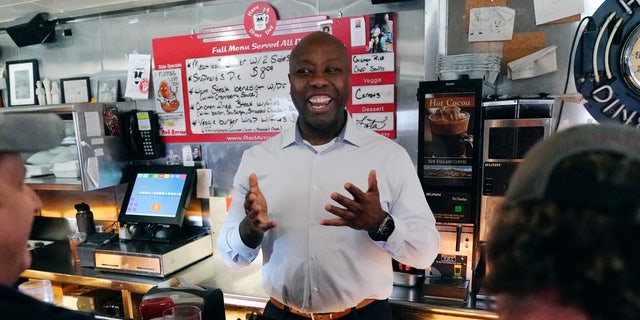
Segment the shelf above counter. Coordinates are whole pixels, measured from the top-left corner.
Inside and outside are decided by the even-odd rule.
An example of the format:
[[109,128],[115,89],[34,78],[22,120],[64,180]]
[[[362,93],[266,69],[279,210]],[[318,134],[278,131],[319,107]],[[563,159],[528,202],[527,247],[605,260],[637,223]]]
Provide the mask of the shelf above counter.
[[31,177],[25,179],[25,183],[35,190],[47,190],[70,191],[83,191],[81,179],[77,178],[61,178],[54,175],[46,175],[48,176]]
[[[52,163],[56,161],[52,171],[56,174],[30,177],[25,182],[34,190],[90,191],[122,184],[123,172],[130,159],[121,134],[119,126],[120,114],[133,108],[129,103],[106,104],[98,103],[81,103],[79,104],[69,104],[4,108],[0,110],[0,114],[10,114],[21,113],[25,114],[48,113],[56,114],[65,121],[65,131],[66,137],[58,148],[63,146],[71,148],[66,150],[64,159],[55,159],[56,153],[51,153],[51,163],[39,156],[38,160],[27,164],[39,165]],[[48,156],[45,151],[33,154],[38,156],[42,153]],[[75,170],[69,166],[75,162]],[[72,153],[73,157],[65,156]],[[60,168],[56,171],[58,164]]]

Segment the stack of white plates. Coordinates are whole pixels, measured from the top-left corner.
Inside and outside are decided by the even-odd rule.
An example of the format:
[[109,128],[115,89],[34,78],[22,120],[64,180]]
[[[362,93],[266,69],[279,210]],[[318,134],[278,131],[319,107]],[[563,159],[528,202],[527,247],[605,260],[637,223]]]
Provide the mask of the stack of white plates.
[[58,162],[53,165],[52,171],[56,177],[63,178],[76,178],[80,177],[79,162],[77,159],[72,161]]
[[494,84],[500,72],[501,60],[501,55],[490,53],[474,53],[470,54],[464,54],[444,56],[438,56],[436,68],[439,80],[455,80],[460,79],[463,75],[467,75],[471,79],[483,79],[489,83]]
[[32,177],[48,175],[52,174],[51,170],[53,166],[53,164],[39,164],[35,165],[25,164],[26,174],[25,172],[25,177],[29,178]]
[[71,145],[69,146],[58,146],[50,149],[37,152],[29,156],[26,160],[25,168],[27,169],[26,176],[31,177],[53,174],[57,177],[72,178],[80,177],[77,145]]

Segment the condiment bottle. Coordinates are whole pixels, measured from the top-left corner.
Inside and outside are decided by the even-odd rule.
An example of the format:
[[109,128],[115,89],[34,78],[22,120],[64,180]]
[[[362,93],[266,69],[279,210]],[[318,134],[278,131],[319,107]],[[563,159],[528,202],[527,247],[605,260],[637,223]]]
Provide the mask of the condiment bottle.
[[90,210],[89,205],[83,202],[75,205],[75,209],[77,210],[76,217],[79,232],[84,232],[88,236],[95,233],[95,226],[93,214]]

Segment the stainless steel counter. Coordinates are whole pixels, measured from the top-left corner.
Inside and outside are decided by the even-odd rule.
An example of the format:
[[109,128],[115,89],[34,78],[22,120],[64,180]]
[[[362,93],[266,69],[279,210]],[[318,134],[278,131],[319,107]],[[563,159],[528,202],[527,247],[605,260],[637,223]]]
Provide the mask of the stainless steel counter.
[[[32,250],[33,256],[33,262],[31,267],[22,273],[23,278],[34,278],[51,280],[55,284],[73,284],[111,290],[120,291],[123,299],[124,315],[128,318],[134,319],[139,318],[137,308],[139,301],[134,301],[132,294],[143,294],[153,287],[166,281],[179,277],[191,283],[211,287],[219,288],[223,291],[233,292],[225,272],[214,272],[215,266],[215,260],[213,256],[206,258],[168,276],[163,278],[102,271],[87,267],[82,267],[72,262],[67,241],[56,241],[50,245]],[[396,316],[402,320],[422,319],[498,319],[493,313],[481,310],[464,308],[464,302],[442,302],[425,300],[420,297],[415,288],[396,287],[390,300]],[[262,309],[268,300],[265,296],[255,296],[239,294],[224,293],[225,304]]]

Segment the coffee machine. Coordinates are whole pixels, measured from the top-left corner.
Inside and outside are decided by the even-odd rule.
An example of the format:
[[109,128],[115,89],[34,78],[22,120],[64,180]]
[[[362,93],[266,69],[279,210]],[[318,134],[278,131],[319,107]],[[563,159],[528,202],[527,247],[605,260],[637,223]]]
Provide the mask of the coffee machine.
[[510,99],[483,102],[483,131],[482,138],[484,142],[482,153],[482,173],[480,213],[479,217],[478,242],[476,253],[476,264],[473,271],[474,277],[474,283],[471,288],[469,306],[475,307],[477,299],[491,300],[483,293],[481,285],[486,266],[484,245],[487,239],[492,222],[504,200],[504,196],[512,174],[523,158],[527,151],[537,142],[550,136],[554,130],[553,114],[554,100],[541,98],[529,99],[514,98]]
[[480,195],[478,191],[480,183],[482,139],[482,115],[481,104],[486,85],[482,79],[464,79],[449,81],[434,81],[420,82],[417,95],[419,106],[419,129],[418,172],[427,201],[436,219],[437,227],[441,235],[440,251],[425,280],[422,294],[427,298],[441,298],[463,301],[467,299],[471,278]]
[[512,99],[482,102],[484,128],[482,136],[485,145],[482,151],[482,193],[480,211],[479,236],[480,241],[486,240],[492,218],[503,201],[510,177],[526,153],[536,142],[549,136],[553,130],[553,115],[554,99],[539,99]]

